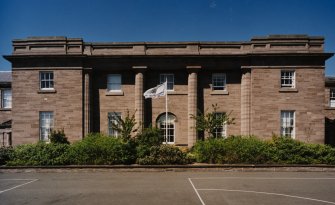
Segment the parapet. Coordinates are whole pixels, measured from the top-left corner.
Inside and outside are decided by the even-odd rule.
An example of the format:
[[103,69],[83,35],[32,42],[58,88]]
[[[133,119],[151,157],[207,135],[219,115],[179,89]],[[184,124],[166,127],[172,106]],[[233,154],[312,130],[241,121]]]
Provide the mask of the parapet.
[[270,35],[265,37],[255,37],[250,40],[252,41],[226,42],[217,41],[215,42],[204,42],[200,41],[192,42],[117,42],[93,43],[83,42],[83,38],[51,37],[31,37],[24,39],[19,39],[13,40],[13,55],[75,55],[102,56],[106,55],[110,56],[133,55],[142,56],[146,55],[150,56],[169,55],[239,55],[257,53],[322,53],[324,50],[324,38],[319,36],[297,35]]

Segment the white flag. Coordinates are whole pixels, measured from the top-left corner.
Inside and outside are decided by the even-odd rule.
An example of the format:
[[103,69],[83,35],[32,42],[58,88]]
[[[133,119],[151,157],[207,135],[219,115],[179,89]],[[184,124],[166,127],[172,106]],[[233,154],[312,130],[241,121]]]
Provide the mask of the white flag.
[[145,91],[144,95],[145,99],[150,98],[157,98],[163,96],[165,96],[167,91],[166,86],[167,88],[167,82],[164,83],[156,86],[156,87],[148,89],[149,90]]

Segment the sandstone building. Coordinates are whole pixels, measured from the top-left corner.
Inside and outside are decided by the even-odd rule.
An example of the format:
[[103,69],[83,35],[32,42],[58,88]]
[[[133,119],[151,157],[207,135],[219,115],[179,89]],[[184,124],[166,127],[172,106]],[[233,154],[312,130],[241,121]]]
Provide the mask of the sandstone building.
[[0,146],[7,146],[12,144],[11,139],[11,115],[12,101],[11,80],[11,72],[9,71],[0,71]]
[[335,77],[326,77],[325,92],[325,143],[333,145],[335,145]]
[[[334,120],[334,101],[330,102],[330,87],[325,89],[325,61],[334,54],[324,52],[324,38],[304,35],[272,35],[265,37],[254,37],[250,41],[236,42],[162,42],[90,43],[78,38],[54,37],[33,37],[13,41],[13,53],[4,57],[12,63],[12,95],[13,99],[12,120],[13,143],[18,144],[36,142],[40,140],[47,140],[50,129],[63,129],[71,141],[79,140],[89,132],[100,132],[112,135],[118,135],[110,126],[117,116],[124,117],[128,109],[132,114],[136,109],[136,120],[147,126],[151,124],[156,125],[168,131],[169,143],[184,146],[192,146],[200,135],[194,130],[195,122],[189,115],[195,115],[198,109],[203,111],[210,110],[212,104],[217,104],[220,109],[218,113],[229,113],[235,119],[234,124],[224,125],[216,131],[218,136],[239,135],[247,135],[251,134],[264,138],[270,137],[274,134],[289,136],[299,140],[318,143],[325,143],[325,115]],[[168,80],[168,102],[169,118],[165,121],[165,98],[144,99],[143,92],[165,81]]]

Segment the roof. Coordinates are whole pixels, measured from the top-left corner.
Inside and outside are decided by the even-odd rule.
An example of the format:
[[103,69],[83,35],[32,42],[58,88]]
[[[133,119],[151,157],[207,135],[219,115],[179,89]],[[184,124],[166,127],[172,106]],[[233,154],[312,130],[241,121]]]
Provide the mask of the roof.
[[8,83],[12,82],[12,72],[10,71],[0,71],[0,83]]

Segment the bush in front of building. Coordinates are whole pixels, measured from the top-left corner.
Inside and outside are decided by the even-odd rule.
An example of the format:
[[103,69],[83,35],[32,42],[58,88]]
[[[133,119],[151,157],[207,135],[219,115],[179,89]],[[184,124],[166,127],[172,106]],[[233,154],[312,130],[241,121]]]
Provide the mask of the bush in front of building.
[[250,163],[254,164],[263,163],[267,163],[270,159],[270,148],[266,142],[259,139],[253,136],[244,137],[240,136],[232,136],[227,138],[219,138],[221,139],[210,138],[206,140],[197,142],[192,150],[197,162],[214,163],[222,164],[225,163],[232,163],[230,164],[239,163]]
[[136,163],[143,165],[161,165],[182,164],[187,164],[192,163],[186,152],[184,152],[179,148],[175,146],[162,144],[164,140],[161,130],[157,128],[153,127],[148,127],[150,128],[145,128],[142,132],[137,135],[135,139],[137,145],[136,148],[137,154],[137,158]]
[[[150,148],[153,146],[160,146],[163,142],[164,139],[162,135],[160,130],[157,128],[153,127],[149,126],[151,127],[145,128],[137,135],[135,139],[136,145],[137,158],[143,158],[149,155],[150,155]],[[137,162],[138,164],[138,159]]]
[[94,133],[86,136],[83,140],[73,143],[70,147],[68,155],[69,160],[70,164],[79,165],[103,165],[126,164],[130,164],[135,163],[136,159],[136,148],[135,144],[133,140],[125,141],[119,138],[109,137],[99,133]]
[[13,157],[11,157],[13,153],[14,149],[11,147],[0,147],[0,165],[4,165]]
[[268,143],[271,148],[271,152],[272,161],[275,163],[298,164],[335,164],[335,149],[327,145],[305,143],[297,140],[295,140],[289,137],[283,137],[273,136],[272,140]]
[[70,144],[64,132],[64,129],[60,130],[52,130],[50,134],[50,137],[49,138],[51,143],[68,144]]
[[59,165],[65,165],[69,163],[67,155],[69,148],[69,144],[58,144],[40,142],[36,144],[30,144],[20,145],[14,148],[11,158],[7,163],[7,165],[16,166],[36,166]]
[[187,164],[192,163],[192,160],[188,157],[187,153],[183,152],[177,147],[170,145],[161,145],[157,146],[154,146],[150,147],[149,152],[150,153],[146,155],[137,159],[137,163],[143,165],[160,165]]
[[203,141],[198,141],[192,150],[192,153],[195,157],[197,162],[222,164],[226,163],[231,164],[235,164],[239,163],[244,164],[274,164],[272,163],[281,164],[335,164],[335,149],[327,145],[314,144],[310,144],[298,141],[288,137],[273,137],[271,141],[262,140],[256,137],[250,136],[232,136],[227,138],[215,139],[211,138]]

